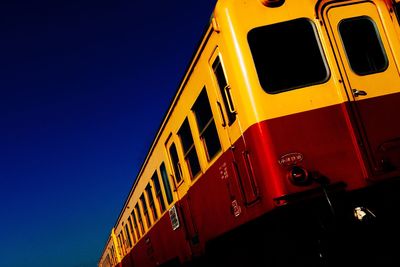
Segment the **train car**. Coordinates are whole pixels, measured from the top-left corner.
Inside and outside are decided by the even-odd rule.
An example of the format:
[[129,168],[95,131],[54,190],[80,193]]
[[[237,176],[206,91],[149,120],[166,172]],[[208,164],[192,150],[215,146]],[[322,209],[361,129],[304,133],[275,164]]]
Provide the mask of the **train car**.
[[388,245],[384,235],[399,237],[399,233],[391,232],[399,221],[397,212],[400,165],[400,0],[218,0],[207,28],[183,78],[128,196],[99,260],[99,267],[120,266],[137,266],[142,267],[167,266],[312,266],[328,262],[333,265],[350,256],[355,263],[370,262],[369,255],[380,252],[380,263],[392,263],[393,246]]

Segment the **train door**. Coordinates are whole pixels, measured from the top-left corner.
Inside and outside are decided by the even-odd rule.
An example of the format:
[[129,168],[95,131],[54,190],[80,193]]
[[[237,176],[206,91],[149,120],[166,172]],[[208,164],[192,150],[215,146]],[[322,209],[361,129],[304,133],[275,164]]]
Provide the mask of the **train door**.
[[399,67],[396,63],[392,49],[398,45],[389,42],[398,42],[398,38],[389,38],[394,32],[391,25],[383,25],[390,18],[386,8],[379,11],[373,2],[366,1],[350,4],[337,4],[329,6],[325,9],[324,18],[327,23],[328,32],[337,55],[338,61],[341,66],[342,75],[357,127],[359,131],[372,174],[376,177],[388,172],[400,169],[400,124],[398,123],[400,115],[400,84]]
[[[209,63],[212,69],[215,82],[214,82],[216,90],[217,104],[220,114],[225,135],[228,137],[231,149],[233,158],[231,163],[230,163],[238,184],[240,188],[244,204],[249,205],[255,202],[259,199],[259,193],[254,174],[252,169],[250,156],[244,141],[233,143],[234,140],[243,138],[238,114],[237,114],[234,100],[231,93],[232,88],[230,86],[226,76],[223,61],[217,47],[210,59]],[[232,203],[233,206],[237,204]]]

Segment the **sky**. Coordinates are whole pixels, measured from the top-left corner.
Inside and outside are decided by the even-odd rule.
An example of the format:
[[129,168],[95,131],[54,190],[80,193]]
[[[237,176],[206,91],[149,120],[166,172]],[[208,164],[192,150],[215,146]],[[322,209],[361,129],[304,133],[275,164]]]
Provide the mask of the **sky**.
[[209,20],[216,0],[189,1],[179,0],[171,1],[99,0],[95,1],[79,0],[24,1],[0,1],[0,228],[2,232],[0,240],[0,267],[55,267],[95,267],[117,218],[164,115]]

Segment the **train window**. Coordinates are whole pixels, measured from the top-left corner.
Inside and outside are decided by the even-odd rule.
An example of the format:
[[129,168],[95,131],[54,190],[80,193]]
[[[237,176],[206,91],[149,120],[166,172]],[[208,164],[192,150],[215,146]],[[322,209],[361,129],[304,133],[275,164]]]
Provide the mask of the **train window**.
[[200,137],[204,145],[206,152],[208,160],[210,160],[221,150],[221,146],[218,135],[211,108],[209,102],[206,90],[203,88],[192,109],[195,115],[198,127],[200,133]]
[[143,193],[140,198],[142,205],[144,216],[146,218],[147,226],[150,227],[151,225],[150,215],[149,215],[147,203],[145,198],[144,193]]
[[135,206],[135,207],[137,214],[138,218],[138,222],[140,226],[141,233],[144,234],[145,232],[145,230],[142,218],[141,212],[139,206],[138,202]]
[[[135,214],[135,210],[132,210],[131,215],[133,219],[134,228],[138,238],[142,237],[141,236],[141,233],[139,228],[138,225],[138,221]],[[137,210],[138,213],[138,207],[135,207]],[[137,204],[136,206],[138,206]]]
[[174,170],[176,183],[178,184],[182,181],[180,164],[179,159],[177,152],[176,147],[174,143],[173,142],[169,149],[169,151],[173,167]]
[[294,89],[326,82],[329,77],[329,72],[313,22],[305,18],[302,18],[252,29],[248,34],[248,40],[260,83],[263,89],[268,93],[273,94]]
[[160,167],[160,171],[162,178],[167,199],[168,204],[171,204],[173,201],[173,197],[171,189],[170,184],[168,177],[168,174],[166,170],[166,167],[163,161]]
[[111,264],[110,254],[107,254],[107,255],[103,264],[103,266],[111,266],[112,262]]
[[227,83],[226,77],[219,57],[217,57],[212,65],[213,71],[218,83],[219,88],[222,96],[225,108],[227,112],[229,125],[234,124],[232,123],[236,120],[236,116],[235,112],[231,112],[229,108],[227,96],[225,93],[225,89],[228,84]]
[[113,263],[116,263],[116,259],[114,246],[111,246],[111,254]]
[[359,75],[366,75],[384,71],[388,65],[388,61],[376,26],[373,20],[368,17],[364,16],[344,20],[339,23],[339,30],[347,57],[351,67],[354,72]]
[[118,246],[122,249],[121,237],[120,234],[117,236],[118,244]]
[[396,14],[398,22],[400,23],[400,2],[397,3],[396,4],[395,2],[394,7]]
[[131,217],[128,217],[128,219],[129,229],[132,234],[132,238],[133,240],[132,245],[137,242],[134,229],[133,226]]
[[132,246],[132,241],[130,233],[128,228],[128,224],[125,224],[125,230],[127,238],[128,246],[130,249]]
[[150,209],[151,209],[154,221],[157,220],[158,216],[154,201],[151,184],[149,183],[146,188],[147,197],[148,197]]
[[124,246],[122,230],[121,231],[118,235],[118,239],[119,247],[120,247],[123,254],[125,254],[125,250]]
[[157,197],[158,201],[161,212],[164,212],[166,208],[160,185],[159,178],[156,171],[155,171],[151,179],[152,179],[155,189],[156,199]]
[[197,154],[192,135],[188,120],[187,117],[178,132],[178,136],[179,136],[181,141],[184,153],[184,157],[189,169],[190,174],[193,179],[200,171],[200,166]]

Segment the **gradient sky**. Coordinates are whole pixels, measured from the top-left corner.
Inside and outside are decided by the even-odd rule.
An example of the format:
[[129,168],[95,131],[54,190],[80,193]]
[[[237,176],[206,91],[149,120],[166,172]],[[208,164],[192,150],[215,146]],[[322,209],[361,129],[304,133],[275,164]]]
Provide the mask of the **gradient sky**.
[[0,217],[0,267],[48,267],[95,267],[102,250],[158,128],[212,12],[216,0],[188,1],[181,0],[169,1],[102,0],[94,1],[77,0],[21,1],[16,0],[0,2]]

